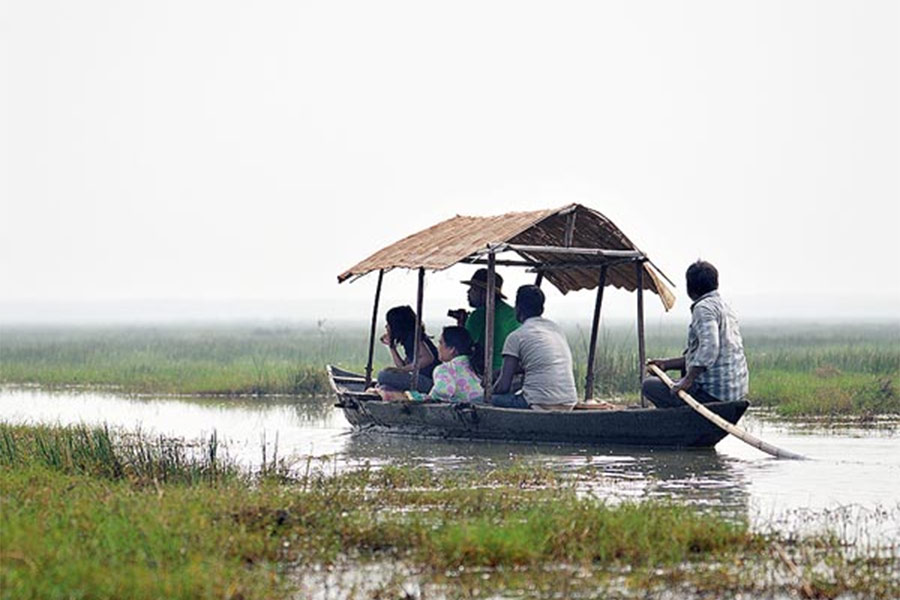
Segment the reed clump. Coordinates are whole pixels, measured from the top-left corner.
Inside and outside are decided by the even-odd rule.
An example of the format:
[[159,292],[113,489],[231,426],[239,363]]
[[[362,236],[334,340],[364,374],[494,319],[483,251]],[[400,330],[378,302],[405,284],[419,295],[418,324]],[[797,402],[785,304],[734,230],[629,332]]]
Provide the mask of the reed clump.
[[101,479],[126,480],[138,486],[157,485],[161,483],[195,484],[200,483],[215,483],[243,477],[242,471],[232,462],[222,455],[216,434],[189,444],[182,440],[161,437],[150,438],[139,431],[128,434],[116,432],[106,426],[92,427],[81,425],[62,427],[36,426],[14,426],[0,422],[0,465],[10,468],[37,466],[72,475],[79,474]]

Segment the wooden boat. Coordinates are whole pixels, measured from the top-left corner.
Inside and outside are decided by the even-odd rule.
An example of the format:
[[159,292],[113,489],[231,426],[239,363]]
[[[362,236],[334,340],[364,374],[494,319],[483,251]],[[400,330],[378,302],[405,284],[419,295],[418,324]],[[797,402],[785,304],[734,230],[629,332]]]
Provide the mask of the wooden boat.
[[[365,377],[330,365],[327,371],[333,390],[338,399],[337,405],[354,428],[388,434],[442,438],[591,445],[636,446],[663,448],[711,448],[727,435],[725,431],[703,418],[687,406],[676,409],[635,408],[619,410],[574,410],[570,412],[547,412],[498,408],[493,406],[439,402],[385,402],[377,394],[365,392]],[[745,401],[706,404],[708,408],[732,424],[737,423],[749,405]]]
[[[642,381],[645,375],[644,312],[644,291],[657,294],[667,311],[674,305],[675,296],[662,280],[672,281],[602,213],[574,203],[560,208],[485,217],[457,216],[402,239],[378,251],[339,275],[338,282],[354,281],[372,272],[378,272],[365,373],[359,375],[329,365],[328,374],[340,408],[354,428],[387,433],[470,439],[630,446],[711,448],[728,433],[687,407],[661,410],[647,407],[642,397],[641,408],[608,411],[588,410],[594,389],[594,365],[604,287],[609,285],[636,292],[638,357]],[[507,409],[490,406],[492,375],[489,368],[483,377],[484,404],[454,404],[438,402],[386,402],[367,390],[372,381],[373,359],[380,294],[385,273],[397,268],[418,270],[417,314],[422,316],[425,270],[440,271],[461,263],[487,266],[486,289],[495,289],[496,267],[520,267],[536,274],[535,286],[547,281],[564,294],[576,290],[596,289],[585,384],[585,401],[573,412],[546,412],[523,409]],[[736,424],[747,408],[747,401],[713,403],[706,406],[729,423]],[[486,294],[485,339],[493,339],[494,294]],[[485,344],[484,364],[491,364],[491,344]],[[415,339],[421,339],[422,331],[417,323]]]

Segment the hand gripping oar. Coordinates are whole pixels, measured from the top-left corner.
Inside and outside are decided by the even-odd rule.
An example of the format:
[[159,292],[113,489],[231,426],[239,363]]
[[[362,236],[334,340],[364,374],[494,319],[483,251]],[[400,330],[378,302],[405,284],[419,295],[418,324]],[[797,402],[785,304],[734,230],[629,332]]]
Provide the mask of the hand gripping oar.
[[[725,420],[705,407],[684,390],[679,390],[678,396],[694,410],[711,422],[748,444],[777,458],[805,460],[805,456],[782,449],[761,440],[749,433]],[[674,383],[665,372],[655,365],[648,365],[647,369],[667,385],[670,389],[674,387]]]

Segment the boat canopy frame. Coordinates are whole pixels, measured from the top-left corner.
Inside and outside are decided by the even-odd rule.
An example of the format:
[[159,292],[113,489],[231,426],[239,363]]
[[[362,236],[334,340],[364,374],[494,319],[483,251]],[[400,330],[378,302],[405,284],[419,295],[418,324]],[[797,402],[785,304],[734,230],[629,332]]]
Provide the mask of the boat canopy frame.
[[[593,399],[594,365],[604,289],[610,284],[636,293],[638,353],[640,380],[645,378],[644,290],[657,293],[667,311],[674,305],[675,296],[662,280],[672,281],[608,219],[599,212],[579,204],[570,204],[561,208],[523,213],[509,213],[495,217],[455,217],[405,238],[379,251],[338,276],[338,282],[354,281],[373,271],[378,271],[370,328],[365,380],[365,387],[371,385],[380,296],[385,273],[395,268],[417,269],[418,274],[415,339],[412,364],[417,365],[419,345],[422,335],[422,317],[425,270],[439,271],[459,263],[485,265],[487,269],[486,289],[495,289],[497,266],[522,267],[536,274],[535,285],[541,286],[545,278],[564,294],[572,290],[597,288],[585,382],[585,400]],[[493,340],[496,294],[486,294],[485,340]],[[490,403],[493,384],[492,368],[484,368],[483,383],[486,403]],[[493,344],[484,343],[485,366],[492,364]],[[411,382],[418,382],[419,369],[416,365],[411,374]],[[518,258],[508,259],[497,257],[510,251]],[[642,407],[647,401],[641,397]]]

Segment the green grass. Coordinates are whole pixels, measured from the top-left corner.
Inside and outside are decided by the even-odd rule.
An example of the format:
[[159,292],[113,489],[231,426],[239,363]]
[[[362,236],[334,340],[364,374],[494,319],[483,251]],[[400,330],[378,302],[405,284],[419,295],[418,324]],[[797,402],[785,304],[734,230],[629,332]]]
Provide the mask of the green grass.
[[810,373],[772,370],[761,372],[753,378],[753,399],[758,405],[773,407],[779,415],[789,417],[813,416],[822,417],[840,417],[853,416],[865,419],[887,414],[900,414],[900,393],[897,374],[889,375],[875,375],[864,373],[842,373],[836,370],[821,369]]
[[[44,467],[69,474],[80,474],[112,480],[126,479],[136,485],[148,486],[163,483],[179,483],[192,484],[201,482],[214,483],[239,477],[242,473],[220,453],[218,440],[215,432],[208,438],[189,444],[182,440],[159,437],[149,439],[140,431],[124,436],[105,427],[89,427],[82,425],[63,427],[35,426],[14,426],[0,423],[0,466],[13,467],[24,465]],[[270,470],[277,466],[277,457],[264,467]]]
[[0,580],[3,598],[159,598],[268,597],[278,589],[274,565],[244,566],[259,554],[262,540],[242,528],[218,526],[239,498],[234,497],[241,489],[229,486],[190,488],[165,484],[154,490],[134,489],[129,483],[68,474],[42,467],[33,466],[6,470],[0,476],[4,491]]
[[[167,452],[164,440],[148,441],[131,435],[114,441],[107,429],[0,426],[3,502],[0,532],[0,580],[5,598],[119,597],[268,597],[285,591],[284,569],[291,565],[334,562],[346,557],[364,561],[398,557],[436,572],[463,566],[538,566],[549,561],[584,563],[599,566],[622,562],[635,566],[667,565],[755,545],[744,524],[709,518],[689,508],[657,503],[633,504],[615,507],[577,496],[573,488],[550,474],[519,469],[494,472],[482,478],[461,474],[441,479],[424,470],[394,467],[379,471],[363,470],[331,477],[319,470],[291,483],[269,475],[250,477],[214,456],[190,460],[183,448]],[[136,455],[155,457],[156,469],[134,468]]]
[[[775,592],[790,593],[794,586],[767,575],[785,568],[772,560],[772,538],[750,532],[746,523],[689,507],[651,501],[614,506],[577,494],[572,484],[549,471],[516,467],[484,473],[459,471],[439,476],[430,471],[400,466],[332,474],[315,467],[293,480],[277,469],[253,475],[241,472],[201,444],[199,458],[181,447],[166,454],[166,442],[102,429],[0,426],[0,491],[0,598],[297,598],[299,582],[313,581],[316,564],[351,570],[370,563],[388,572],[400,564],[407,574],[380,584],[338,590],[343,597],[399,597],[409,576],[446,597],[470,597],[507,592],[516,596],[542,589],[541,597],[553,597],[563,589],[579,595],[613,588],[619,597],[640,597],[675,586],[703,597],[752,591],[768,597]],[[795,557],[813,588],[827,597],[888,597],[900,591],[898,554],[873,549],[871,555],[852,558],[828,535],[799,542],[781,541]],[[145,469],[131,469],[135,454],[150,456],[168,476],[160,480]],[[828,567],[824,575],[815,571],[822,563]]]
[[3,383],[38,384],[47,387],[87,386],[112,387],[127,393],[157,393],[213,395],[324,394],[329,390],[323,366],[338,357],[356,367],[365,362],[365,343],[358,340],[356,331],[322,332],[315,328],[263,327],[191,327],[4,328],[0,345],[0,379]]
[[[77,386],[108,387],[126,393],[218,395],[315,395],[329,392],[323,365],[333,363],[362,372],[366,357],[367,330],[363,325],[329,328],[299,325],[281,326],[236,326],[3,328],[0,344],[0,384],[37,384],[48,388]],[[900,414],[900,400],[896,393],[900,361],[900,324],[885,323],[868,325],[744,325],[743,332],[751,375],[750,401],[776,408],[782,415],[845,415]],[[619,397],[632,402],[637,400],[638,364],[636,337],[633,327],[603,327],[595,363],[595,397]],[[684,343],[686,327],[647,327],[647,357],[679,356]],[[567,330],[573,353],[576,382],[582,392],[587,361],[589,332],[585,327],[569,326]],[[376,354],[376,367],[385,366],[390,358],[380,344]]]

